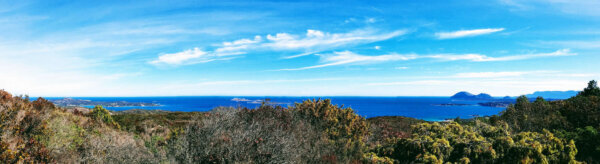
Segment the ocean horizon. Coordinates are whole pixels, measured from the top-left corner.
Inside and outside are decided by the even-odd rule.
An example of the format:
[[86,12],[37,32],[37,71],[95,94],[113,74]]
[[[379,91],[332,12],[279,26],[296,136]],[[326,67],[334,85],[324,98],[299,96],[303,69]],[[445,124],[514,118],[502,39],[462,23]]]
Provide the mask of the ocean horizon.
[[[104,107],[110,110],[118,111],[134,109],[159,110],[189,112],[206,112],[218,107],[244,107],[252,109],[260,106],[264,100],[269,99],[269,104],[278,105],[285,107],[292,106],[305,100],[320,99],[331,99],[332,104],[341,105],[352,108],[357,114],[367,118],[382,116],[401,116],[415,118],[430,121],[441,121],[458,117],[463,118],[471,118],[479,116],[484,116],[497,115],[506,108],[502,107],[491,107],[478,105],[478,103],[489,101],[484,100],[458,100],[448,97],[426,96],[398,96],[394,97],[380,96],[329,96],[325,97],[315,96],[301,96],[297,97],[293,96],[161,96],[157,97],[69,97],[69,98],[93,101],[114,102],[119,101],[160,104],[157,106],[132,106]],[[62,99],[67,97],[44,97],[50,100]],[[460,105],[443,105],[445,104],[462,104]],[[82,106],[91,108],[94,106]]]

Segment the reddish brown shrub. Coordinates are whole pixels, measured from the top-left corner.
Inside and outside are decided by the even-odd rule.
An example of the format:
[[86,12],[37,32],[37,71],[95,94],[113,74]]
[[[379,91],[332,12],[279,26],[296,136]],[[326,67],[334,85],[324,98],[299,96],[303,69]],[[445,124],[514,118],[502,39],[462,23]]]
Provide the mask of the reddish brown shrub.
[[0,101],[7,101],[12,99],[12,95],[9,93],[3,90],[0,90]]
[[33,108],[39,111],[40,111],[44,109],[54,109],[55,107],[53,103],[41,97],[38,98],[38,99],[32,102]]

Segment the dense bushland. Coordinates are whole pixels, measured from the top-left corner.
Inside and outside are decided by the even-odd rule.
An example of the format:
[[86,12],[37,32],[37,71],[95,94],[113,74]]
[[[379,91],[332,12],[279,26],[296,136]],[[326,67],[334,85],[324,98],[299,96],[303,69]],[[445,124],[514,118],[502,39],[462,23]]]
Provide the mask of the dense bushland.
[[402,117],[378,117],[366,119],[354,113],[352,109],[331,104],[330,100],[308,100],[286,108],[266,103],[255,109],[221,107],[208,112],[186,112],[142,111],[112,112],[98,106],[88,112],[58,107],[42,98],[32,102],[25,96],[14,96],[0,89],[0,162],[5,163],[54,163],[58,162],[85,163],[301,163],[573,163],[579,162],[598,163],[600,156],[600,90],[593,80],[580,94],[567,100],[549,101],[539,98],[532,102],[524,96],[518,98],[517,103],[508,107],[501,115],[464,120],[458,119],[446,122],[430,122]]
[[105,124],[102,119],[91,115],[87,116],[75,115],[55,106],[43,98],[39,98],[31,103],[27,97],[14,96],[0,89],[0,162],[5,163],[50,163],[70,161],[74,163],[85,162],[95,163],[104,162],[114,163],[127,162],[157,162],[139,139],[135,139],[133,135],[121,131],[114,127],[114,123]]
[[474,126],[465,125],[461,125],[455,122],[443,124],[437,123],[425,123],[419,124],[413,127],[413,137],[398,139],[395,143],[381,147],[376,150],[379,156],[388,157],[402,163],[418,162],[419,163],[442,163],[446,162],[459,163],[575,163],[575,157],[577,150],[573,141],[568,141],[556,137],[547,130],[542,133],[530,132],[523,132],[512,135],[507,125],[501,126],[493,126],[477,121]]
[[265,104],[257,109],[218,108],[210,112],[206,118],[199,122],[190,125],[186,130],[184,135],[174,140],[173,153],[179,161],[187,163],[208,162],[226,163],[235,162],[282,163],[291,161],[305,163],[341,162],[345,163],[360,162],[366,149],[364,141],[368,133],[368,127],[365,119],[357,115],[349,108],[340,108],[331,104],[329,100],[311,100],[301,103],[297,103],[294,107],[286,108]]
[[574,140],[579,152],[576,159],[593,163],[600,163],[600,134],[597,132],[600,127],[600,88],[598,88],[596,81],[590,81],[585,89],[577,95],[566,100],[546,101],[539,96],[534,102],[529,102],[527,97],[523,96],[519,97],[516,104],[510,106],[498,117],[489,118],[491,123],[506,122],[517,132],[526,131],[540,132],[547,130],[554,132],[558,137],[570,140]]

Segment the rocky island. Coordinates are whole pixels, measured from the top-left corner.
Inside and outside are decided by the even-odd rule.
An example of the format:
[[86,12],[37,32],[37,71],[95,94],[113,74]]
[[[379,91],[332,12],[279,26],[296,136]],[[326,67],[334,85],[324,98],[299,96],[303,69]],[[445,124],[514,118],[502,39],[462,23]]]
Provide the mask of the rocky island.
[[[485,93],[481,93],[477,95],[465,91],[461,91],[451,96],[451,99],[456,100],[480,101],[488,101],[486,102],[481,102],[477,103],[477,105],[490,107],[507,107],[511,104],[515,103],[515,99],[512,98],[508,96],[501,98],[494,98],[490,95]],[[452,103],[448,103],[446,104],[438,104],[436,105],[443,106],[464,106],[467,104]]]
[[91,106],[100,105],[106,107],[113,107],[134,106],[142,106],[140,107],[147,106],[160,106],[159,104],[153,103],[136,102],[118,101],[106,101],[108,102],[102,101],[95,101],[78,99],[68,98],[62,98],[64,99],[50,100],[50,101],[56,105],[58,106],[62,106],[66,107],[71,106]]
[[457,93],[450,97],[452,98],[451,99],[471,100],[489,100],[494,99],[493,97],[488,94],[484,93],[481,93],[477,95],[475,95],[465,91],[462,91]]

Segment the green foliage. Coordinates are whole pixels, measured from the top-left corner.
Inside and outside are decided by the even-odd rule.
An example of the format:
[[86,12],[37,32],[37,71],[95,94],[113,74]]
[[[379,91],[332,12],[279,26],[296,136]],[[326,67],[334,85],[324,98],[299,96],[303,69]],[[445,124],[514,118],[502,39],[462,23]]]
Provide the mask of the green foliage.
[[595,163],[598,159],[596,158],[600,157],[600,134],[597,129],[591,126],[587,126],[583,128],[578,128],[574,131],[557,130],[556,133],[558,137],[576,141],[577,149],[579,150],[577,154],[577,159],[584,161],[588,161],[590,163]]
[[192,122],[198,121],[203,117],[204,113],[198,112],[163,112],[159,113],[147,113],[139,114],[135,113],[117,114],[111,116],[121,127],[124,130],[138,134],[150,134],[160,132],[167,132],[172,131],[175,129],[180,129],[184,128]]
[[99,105],[96,105],[90,113],[91,117],[96,120],[99,121],[101,121],[108,125],[115,127],[118,129],[120,129],[120,125],[116,122],[113,119],[109,111]]
[[425,123],[414,126],[413,131],[413,138],[398,139],[396,143],[382,147],[377,150],[379,156],[392,158],[401,163],[409,163],[413,162],[422,163],[442,163],[446,162],[457,163],[519,163],[523,161],[528,161],[524,163],[562,163],[575,162],[575,155],[577,150],[573,144],[558,138],[548,131],[543,133],[529,132],[523,132],[512,136],[507,126],[492,126],[478,121],[474,126],[463,125],[453,122],[445,124],[435,123]]
[[591,80],[588,84],[588,86],[582,91],[577,95],[584,96],[596,96],[600,97],[600,89],[597,85],[597,82],[595,80]]
[[523,96],[519,97],[516,104],[508,107],[502,114],[499,121],[504,121],[508,123],[512,129],[518,132],[530,131],[537,132],[543,132],[545,128],[556,133],[560,138],[564,138],[570,140],[574,140],[577,147],[580,151],[577,155],[577,159],[591,163],[596,163],[600,161],[600,142],[595,129],[600,127],[600,90],[597,86],[596,81],[593,80],[588,83],[588,87],[584,89],[578,95],[566,100],[550,101],[545,101],[541,98],[536,99],[533,103],[527,101],[527,98]]
[[600,91],[595,81],[590,81],[587,87],[576,96],[566,100],[547,101],[540,97],[533,101],[522,95],[499,116],[483,117],[466,120],[457,118],[454,122],[429,122],[401,117],[379,117],[366,120],[351,109],[331,104],[331,100],[308,100],[287,108],[266,103],[255,109],[218,108],[208,113],[191,112],[137,111],[112,115],[109,111],[98,105],[85,117],[55,106],[43,98],[30,102],[27,97],[14,96],[0,89],[0,161],[7,163],[51,163],[59,161],[91,163],[307,163],[578,163],[577,160],[592,163],[600,162]]
[[[562,107],[562,103],[557,101],[549,102],[544,100],[543,98],[539,97],[533,103],[529,102],[525,96],[522,96],[517,99],[517,103],[513,105],[508,106],[506,110],[502,112],[500,119],[508,123],[514,130],[519,131],[533,131],[540,132],[544,129],[565,128],[569,128],[572,126],[562,114],[563,114],[560,109]],[[499,121],[498,119],[493,121]]]
[[326,163],[334,162],[347,163],[363,161],[363,153],[367,150],[364,141],[368,133],[368,127],[365,119],[357,115],[350,108],[341,108],[331,104],[329,100],[313,100],[297,104],[293,107],[286,108],[264,104],[256,109],[246,109],[218,108],[210,112],[202,121],[190,125],[182,136],[171,141],[170,154],[174,154],[177,161],[184,163],[230,163],[234,162],[253,163],[284,163],[292,161],[300,163]]
[[386,157],[379,157],[376,153],[370,152],[363,154],[363,163],[383,164],[393,164],[394,162],[394,160],[390,158]]
[[350,108],[341,108],[336,105],[331,104],[331,99],[326,99],[324,100],[310,100],[295,104],[295,106],[290,108],[291,111],[299,113],[302,118],[307,120],[320,131],[323,131],[328,138],[328,142],[332,143],[333,147],[337,148],[334,154],[337,160],[346,161],[358,160],[362,158],[362,154],[366,149],[364,141],[368,133],[368,126],[366,120],[362,117],[354,113],[354,111]]

